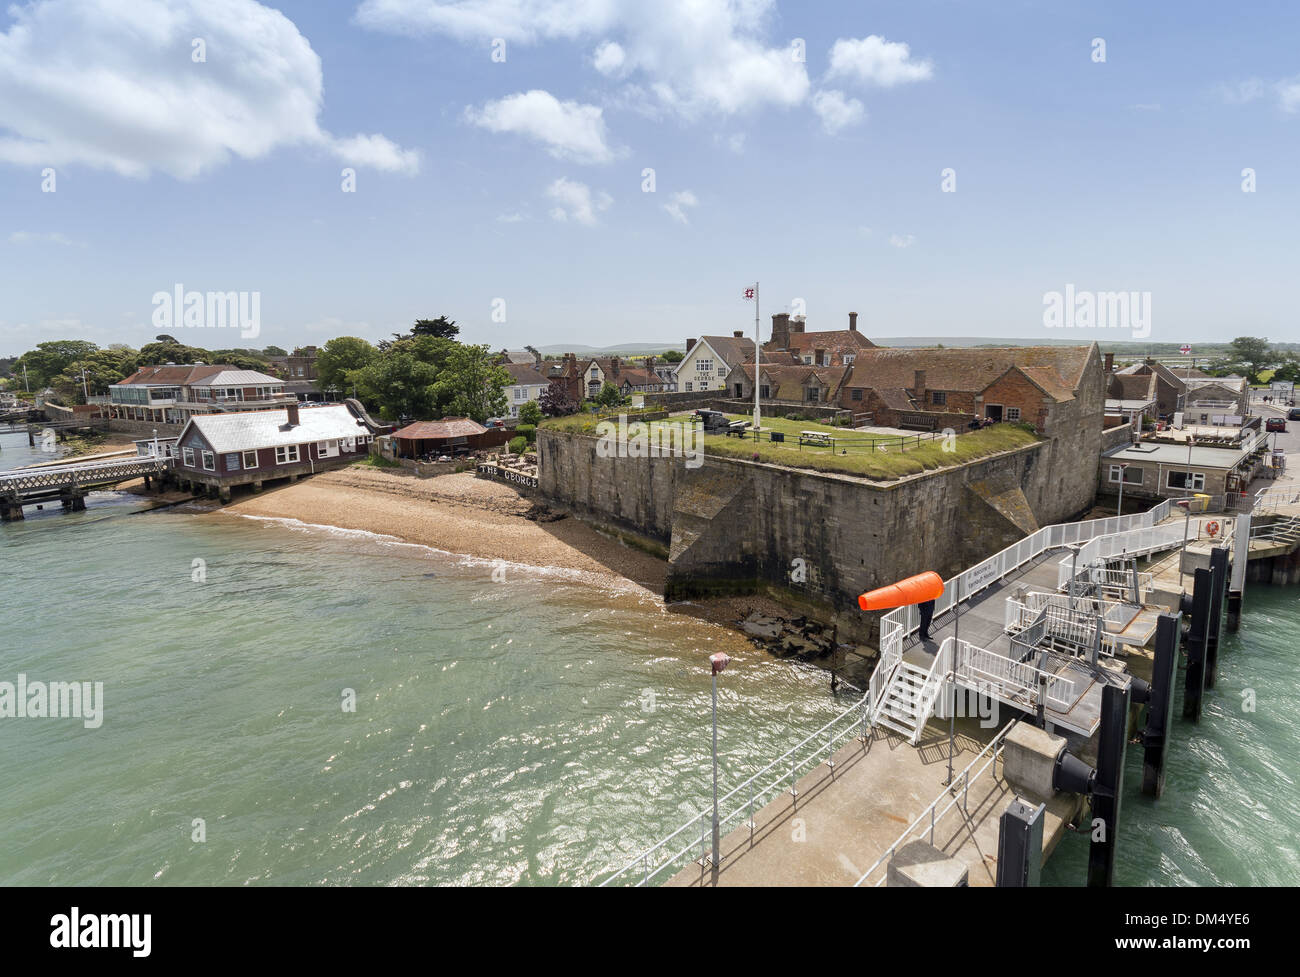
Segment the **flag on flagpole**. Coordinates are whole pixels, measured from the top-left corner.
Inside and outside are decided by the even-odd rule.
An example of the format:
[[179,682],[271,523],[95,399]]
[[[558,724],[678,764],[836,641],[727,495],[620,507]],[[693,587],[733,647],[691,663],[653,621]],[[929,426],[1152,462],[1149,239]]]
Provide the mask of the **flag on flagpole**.
[[753,300],[755,297],[755,291],[754,287],[750,286],[744,290],[744,298],[747,300]]

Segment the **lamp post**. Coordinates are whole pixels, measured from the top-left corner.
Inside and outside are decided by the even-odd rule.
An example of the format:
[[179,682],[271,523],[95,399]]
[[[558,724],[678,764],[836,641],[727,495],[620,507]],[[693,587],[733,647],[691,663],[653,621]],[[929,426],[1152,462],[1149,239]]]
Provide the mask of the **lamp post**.
[[712,685],[712,717],[713,731],[712,735],[713,795],[711,872],[716,885],[720,861],[720,832],[718,800],[717,711],[717,675],[726,668],[730,661],[729,655],[719,652],[710,656]]

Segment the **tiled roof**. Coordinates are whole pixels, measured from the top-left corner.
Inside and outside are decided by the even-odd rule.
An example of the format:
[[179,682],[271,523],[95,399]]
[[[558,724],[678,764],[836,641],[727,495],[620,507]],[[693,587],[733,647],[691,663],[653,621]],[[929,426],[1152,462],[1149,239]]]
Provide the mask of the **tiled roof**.
[[[760,367],[762,376],[770,388],[769,392],[774,399],[803,401],[805,388],[815,385],[828,389],[827,401],[838,398],[838,391],[846,369],[842,367],[829,367],[821,368],[808,365],[769,365],[763,362]],[[747,363],[736,367],[752,384],[754,376],[754,363]]]
[[639,386],[649,386],[660,387],[664,385],[662,381],[654,371],[640,368],[623,367],[618,377],[620,387],[625,381],[634,387]]
[[859,355],[862,351],[879,348],[857,330],[840,330],[813,332],[790,332],[788,342],[788,348],[800,354],[807,354],[818,349],[824,349],[831,355],[833,364],[842,364],[844,355]]
[[924,370],[926,389],[980,393],[1010,369],[1018,368],[1031,380],[1057,399],[1070,399],[1079,384],[1093,346],[1067,347],[1009,347],[954,349],[931,349],[876,348],[857,354],[847,386],[913,389],[916,371]]
[[471,419],[451,417],[435,421],[415,422],[395,432],[392,437],[414,440],[447,439],[458,437],[470,437],[485,433],[487,429]]
[[1107,388],[1107,395],[1109,399],[1150,401],[1156,399],[1156,377],[1155,373],[1137,374],[1114,373],[1109,377]]
[[707,342],[722,360],[732,367],[745,363],[752,363],[754,359],[754,343],[752,339],[732,336],[702,336],[701,340]]
[[515,385],[540,385],[544,386],[549,384],[549,379],[538,373],[531,359],[526,363],[509,363],[503,364],[503,368],[509,373]]
[[121,381],[119,385],[144,384],[173,385],[189,384],[206,377],[211,376],[226,370],[235,370],[233,366],[219,365],[157,365],[141,367],[135,373]]
[[351,437],[370,433],[363,423],[343,404],[317,407],[302,406],[299,410],[300,423],[286,430],[288,410],[249,411],[223,414],[194,415],[187,424],[186,432],[192,424],[217,453],[240,451]]

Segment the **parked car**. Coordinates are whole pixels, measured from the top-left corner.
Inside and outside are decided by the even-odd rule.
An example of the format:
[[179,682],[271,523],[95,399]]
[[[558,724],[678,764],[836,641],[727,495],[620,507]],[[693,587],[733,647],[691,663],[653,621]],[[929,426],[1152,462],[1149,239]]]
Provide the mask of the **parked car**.
[[1287,419],[1276,417],[1266,419],[1265,428],[1266,432],[1287,432]]
[[1295,408],[1291,408],[1288,414],[1288,420],[1300,420],[1300,406]]

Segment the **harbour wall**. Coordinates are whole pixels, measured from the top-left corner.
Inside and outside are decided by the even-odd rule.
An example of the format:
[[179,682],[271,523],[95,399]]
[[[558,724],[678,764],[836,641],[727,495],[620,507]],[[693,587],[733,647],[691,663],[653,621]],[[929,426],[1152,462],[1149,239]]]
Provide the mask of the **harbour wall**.
[[698,596],[768,592],[839,628],[840,640],[874,641],[877,621],[856,609],[857,594],[927,569],[948,577],[1015,542],[1047,523],[1071,520],[1091,505],[1095,484],[1095,460],[1068,474],[1049,462],[1054,443],[1041,442],[954,467],[884,482],[709,455],[695,468],[682,457],[608,458],[597,456],[597,438],[542,429],[538,433],[540,495],[609,530],[643,536],[669,549],[669,571],[664,598],[672,601]]

